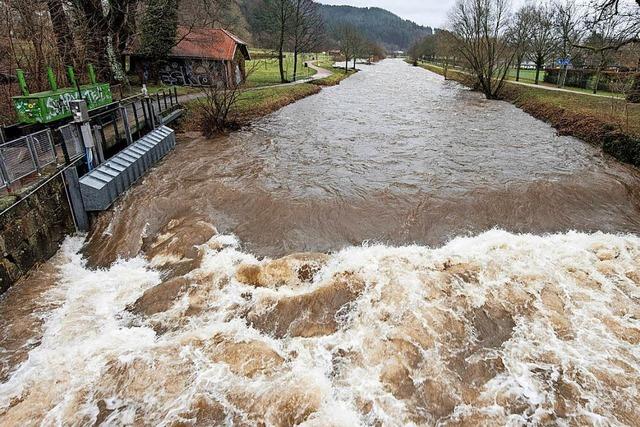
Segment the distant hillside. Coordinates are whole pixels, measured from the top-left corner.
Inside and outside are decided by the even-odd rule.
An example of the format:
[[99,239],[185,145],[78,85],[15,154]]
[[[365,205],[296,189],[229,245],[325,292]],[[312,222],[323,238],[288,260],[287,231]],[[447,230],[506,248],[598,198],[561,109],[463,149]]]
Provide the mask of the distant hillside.
[[411,21],[403,19],[389,11],[379,8],[360,8],[349,6],[339,6],[321,5],[321,10],[325,20],[329,34],[339,26],[345,24],[350,24],[355,26],[369,39],[381,44],[389,50],[407,50],[416,41],[432,33],[432,28],[421,26]]
[[[350,24],[356,26],[368,39],[382,45],[388,50],[407,50],[416,41],[432,33],[432,29],[401,18],[386,10],[378,8],[360,8],[348,6],[333,6],[320,4],[321,12],[324,16],[329,38],[341,24]],[[253,41],[255,45],[261,45],[260,21],[261,17],[260,8],[263,0],[233,0],[239,7],[248,23],[248,29],[253,35]]]

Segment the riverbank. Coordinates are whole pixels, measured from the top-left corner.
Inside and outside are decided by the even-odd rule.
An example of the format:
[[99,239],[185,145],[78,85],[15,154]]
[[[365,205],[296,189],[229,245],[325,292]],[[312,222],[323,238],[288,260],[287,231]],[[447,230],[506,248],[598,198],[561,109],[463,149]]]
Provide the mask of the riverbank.
[[[505,100],[510,102],[529,114],[552,125],[560,135],[574,136],[602,148],[604,152],[623,162],[640,166],[640,104],[627,104],[623,99],[600,97],[570,92],[564,92],[507,82],[502,95]],[[470,76],[457,70],[448,70],[447,77],[468,86],[473,86]],[[420,67],[443,76],[443,68],[429,64],[420,64]]]

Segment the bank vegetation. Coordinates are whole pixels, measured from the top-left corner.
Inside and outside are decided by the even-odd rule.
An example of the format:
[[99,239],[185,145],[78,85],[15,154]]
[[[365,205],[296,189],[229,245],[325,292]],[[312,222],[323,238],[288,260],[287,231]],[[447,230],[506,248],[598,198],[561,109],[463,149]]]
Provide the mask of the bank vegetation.
[[[506,82],[502,94],[503,99],[512,103],[531,115],[552,125],[560,135],[573,136],[602,148],[604,152],[613,156],[619,160],[640,167],[640,104],[631,104],[623,98],[598,96],[567,91],[561,91],[510,82]],[[447,70],[448,79],[457,81],[469,87],[473,86],[473,76],[458,70]],[[446,74],[444,68],[433,64],[424,63],[421,67],[442,75]]]

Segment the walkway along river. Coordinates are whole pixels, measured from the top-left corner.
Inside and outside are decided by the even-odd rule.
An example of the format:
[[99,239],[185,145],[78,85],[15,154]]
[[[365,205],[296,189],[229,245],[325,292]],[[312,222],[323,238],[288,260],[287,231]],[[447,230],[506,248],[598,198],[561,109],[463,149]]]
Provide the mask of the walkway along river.
[[0,424],[250,425],[435,425],[566,423],[570,425],[638,425],[640,408],[640,173],[601,155],[597,149],[572,138],[558,137],[550,127],[506,103],[489,101],[457,84],[399,61],[390,60],[371,66],[335,87],[285,108],[238,133],[212,141],[188,138],[99,222],[90,236],[69,238],[57,256],[2,298]]

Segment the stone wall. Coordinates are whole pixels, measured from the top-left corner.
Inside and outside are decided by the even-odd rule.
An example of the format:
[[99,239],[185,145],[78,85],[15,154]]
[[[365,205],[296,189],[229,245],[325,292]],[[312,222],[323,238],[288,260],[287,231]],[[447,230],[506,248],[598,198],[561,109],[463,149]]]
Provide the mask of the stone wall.
[[62,176],[58,175],[24,200],[0,216],[0,293],[3,293],[21,277],[37,264],[45,261],[55,254],[64,238],[75,230],[72,216],[65,192]]

